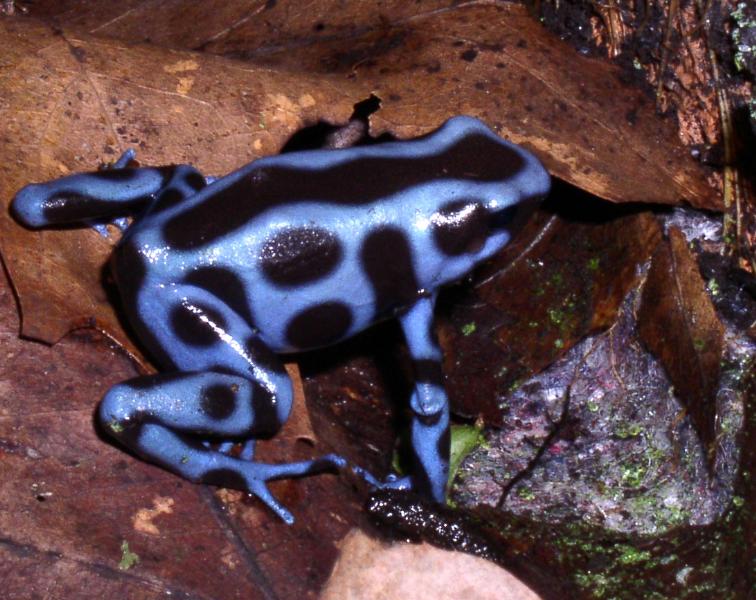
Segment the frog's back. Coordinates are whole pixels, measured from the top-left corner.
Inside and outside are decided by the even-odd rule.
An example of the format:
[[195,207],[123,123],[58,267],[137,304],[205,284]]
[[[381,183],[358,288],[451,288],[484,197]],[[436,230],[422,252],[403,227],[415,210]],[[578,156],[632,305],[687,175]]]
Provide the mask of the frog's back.
[[420,186],[432,181],[504,183],[518,173],[532,168],[521,150],[499,138],[478,120],[467,117],[456,117],[432,134],[415,140],[344,149],[297,152],[260,159],[217,181],[206,188],[163,223],[163,235],[166,243],[175,250],[188,250],[213,244],[255,222],[258,216],[269,211],[279,211],[301,203],[331,207],[336,211],[348,207],[367,207],[404,196]]
[[181,203],[159,200],[148,214],[128,231],[121,254],[142,257],[151,284],[162,285],[190,281],[207,289],[202,280],[218,279],[217,273],[231,274],[251,307],[252,318],[261,331],[269,331],[268,344],[281,351],[321,345],[317,340],[291,344],[286,323],[313,321],[323,306],[338,307],[340,322],[347,323],[337,335],[327,336],[327,344],[347,336],[465,274],[509,239],[509,234],[490,230],[491,210],[512,209],[532,197],[542,196],[548,187],[548,176],[532,155],[500,139],[478,120],[462,117],[453,119],[431,135],[416,140],[347,149],[300,152],[261,159],[209,185]]

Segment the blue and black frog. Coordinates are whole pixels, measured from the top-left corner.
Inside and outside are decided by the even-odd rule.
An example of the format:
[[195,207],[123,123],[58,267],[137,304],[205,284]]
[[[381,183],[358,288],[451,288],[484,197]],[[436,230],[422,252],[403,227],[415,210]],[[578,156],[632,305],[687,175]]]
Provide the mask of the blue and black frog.
[[431,327],[438,288],[458,280],[503,247],[549,189],[549,175],[533,155],[501,139],[474,117],[455,117],[430,134],[417,139],[341,149],[296,152],[259,159],[222,178],[212,181],[190,166],[128,168],[133,153],[127,152],[111,170],[73,175],[23,188],[13,200],[12,212],[20,222],[32,228],[134,217],[114,251],[112,267],[130,325],[163,372],[133,379],[112,387],[99,406],[99,419],[106,430],[129,449],[189,480],[250,491],[290,524],[294,518],[269,492],[266,481],[345,467],[346,461],[335,454],[296,463],[266,464],[254,460],[255,438],[274,434],[288,418],[292,403],[292,386],[279,356],[335,344],[388,317],[399,319],[413,361],[415,382],[411,398],[411,444],[415,461],[410,475],[379,481],[357,468],[373,486],[413,489],[438,502],[445,500],[449,454],[449,408],[441,370],[441,353]]

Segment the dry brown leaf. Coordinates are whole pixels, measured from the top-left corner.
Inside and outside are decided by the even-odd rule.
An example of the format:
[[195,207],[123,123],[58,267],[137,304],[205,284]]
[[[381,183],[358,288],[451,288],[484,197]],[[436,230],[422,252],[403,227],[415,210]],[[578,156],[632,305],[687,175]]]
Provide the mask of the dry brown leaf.
[[537,600],[541,597],[509,572],[484,559],[456,552],[442,550],[428,544],[414,544],[398,543],[389,545],[373,539],[359,531],[352,531],[341,543],[341,553],[333,572],[322,593],[321,600],[386,600],[400,598],[404,600],[424,600],[430,598],[441,600],[464,598],[468,600]]
[[[471,112],[491,124],[501,135],[536,152],[552,174],[597,196],[613,201],[675,204],[686,201],[700,208],[721,209],[721,203],[706,182],[701,169],[677,142],[672,123],[657,118],[652,102],[638,90],[621,82],[619,70],[608,63],[578,55],[566,44],[547,34],[519,5],[473,5],[410,22],[402,47],[383,57],[373,69],[378,96],[389,100],[374,120],[374,129],[403,132],[417,121],[418,104],[431,123],[443,114]],[[390,74],[377,79],[384,69]],[[412,52],[401,51],[408,45]]]
[[685,237],[676,227],[669,230],[669,241],[660,243],[649,271],[638,316],[640,334],[643,341],[661,361],[674,385],[676,393],[683,402],[704,443],[709,447],[714,440],[716,405],[714,395],[719,378],[722,357],[724,329],[706,290],[695,258],[688,247]]
[[344,3],[338,0],[323,0],[305,5],[295,0],[270,3],[250,0],[214,6],[211,2],[189,7],[177,0],[167,3],[137,2],[100,7],[94,12],[79,0],[37,7],[34,14],[50,15],[63,24],[127,41],[144,41],[235,57],[290,73],[321,73],[357,84],[365,96],[374,91],[383,101],[383,108],[373,120],[373,132],[410,137],[427,132],[454,114],[470,114],[485,120],[504,136],[535,151],[553,174],[598,196],[614,201],[656,202],[673,204],[685,201],[702,208],[722,209],[721,201],[706,182],[704,172],[679,143],[674,124],[657,117],[652,99],[624,82],[619,69],[603,61],[585,57],[547,31],[520,5],[506,2],[470,1],[451,5],[445,0],[412,3],[396,0],[368,3]]

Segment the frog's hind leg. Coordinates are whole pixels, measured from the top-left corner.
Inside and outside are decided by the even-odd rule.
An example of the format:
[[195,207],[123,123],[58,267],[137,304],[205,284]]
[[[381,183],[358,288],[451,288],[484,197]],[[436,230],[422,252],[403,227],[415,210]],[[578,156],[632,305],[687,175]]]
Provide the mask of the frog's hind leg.
[[[126,446],[142,456],[190,480],[251,491],[287,522],[292,522],[291,514],[272,497],[266,486],[267,480],[307,475],[346,465],[341,457],[330,455],[308,461],[280,464],[266,464],[253,461],[251,438],[275,433],[288,417],[292,402],[292,385],[280,359],[264,344],[250,324],[250,314],[243,318],[228,306],[234,303],[195,285],[162,286],[155,284],[132,296],[135,306],[126,307],[134,325],[155,355],[175,371],[128,381],[111,389],[100,406],[99,416],[104,428]],[[240,456],[229,454],[230,443],[244,443]],[[208,440],[220,445],[207,445]]]
[[115,386],[108,393],[99,408],[100,420],[110,434],[138,454],[192,481],[245,490],[256,495],[287,523],[294,521],[292,515],[270,493],[265,482],[269,480],[307,475],[344,466],[344,459],[331,455],[308,461],[279,464],[269,464],[254,462],[206,447],[199,438],[228,440],[243,439],[252,434],[266,431],[276,424],[275,408],[266,404],[267,394],[254,382],[239,376],[206,371],[207,372],[163,374],[137,378]]

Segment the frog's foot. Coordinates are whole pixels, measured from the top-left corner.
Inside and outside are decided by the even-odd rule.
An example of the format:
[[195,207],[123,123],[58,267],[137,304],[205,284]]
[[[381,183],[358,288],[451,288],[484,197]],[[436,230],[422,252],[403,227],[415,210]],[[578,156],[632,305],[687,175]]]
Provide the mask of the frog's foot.
[[322,472],[328,470],[343,468],[347,463],[345,459],[337,455],[329,454],[312,460],[297,462],[277,464],[246,462],[235,464],[233,469],[225,468],[212,469],[206,472],[200,479],[203,483],[238,489],[245,489],[257,497],[282,519],[286,523],[291,525],[294,521],[294,517],[271,493],[267,486],[267,482],[272,480],[305,476]]
[[107,167],[109,169],[119,169],[126,168],[131,161],[135,159],[136,153],[134,149],[130,148],[125,150],[121,155],[112,165]]
[[99,234],[106,239],[110,239],[110,233],[106,225],[112,225],[119,229],[122,233],[125,232],[129,225],[129,220],[125,217],[118,217],[111,220],[105,221],[99,221],[95,220],[89,221],[86,223]]
[[361,467],[353,465],[352,469],[354,473],[366,481],[369,485],[378,489],[412,490],[412,480],[411,476],[400,476],[396,474],[389,474],[384,481],[379,480],[369,472]]

